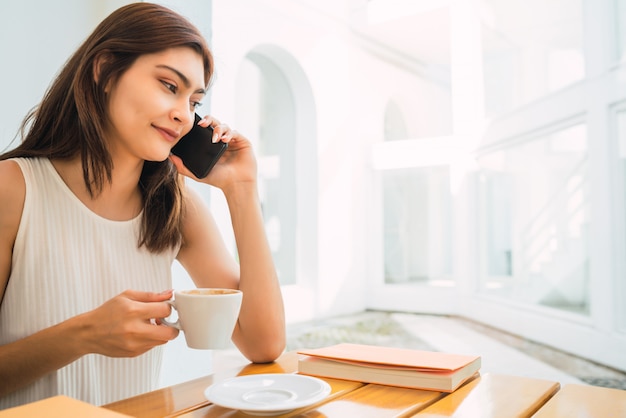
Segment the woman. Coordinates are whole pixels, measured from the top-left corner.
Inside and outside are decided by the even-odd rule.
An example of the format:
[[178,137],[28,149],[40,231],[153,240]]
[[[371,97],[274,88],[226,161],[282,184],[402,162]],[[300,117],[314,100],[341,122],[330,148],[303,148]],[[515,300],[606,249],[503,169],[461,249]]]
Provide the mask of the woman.
[[[285,348],[283,301],[265,234],[257,193],[256,162],[248,139],[208,116],[198,124],[214,127],[214,139],[230,143],[227,152],[204,180],[196,179],[169,150],[192,127],[195,112],[207,89],[213,70],[212,56],[202,36],[186,19],[164,7],[144,2],[123,7],[106,18],[68,61],[36,110],[24,119],[22,144],[0,156],[0,331],[0,409],[63,393],[99,405],[154,389],[160,367],[162,345],[176,337],[178,331],[157,321],[170,315],[171,263],[177,258],[198,287],[240,288],[245,295],[233,340],[242,353],[253,362],[272,362]],[[238,264],[229,253],[207,208],[193,190],[186,188],[181,174],[222,189],[229,206],[239,259]]]

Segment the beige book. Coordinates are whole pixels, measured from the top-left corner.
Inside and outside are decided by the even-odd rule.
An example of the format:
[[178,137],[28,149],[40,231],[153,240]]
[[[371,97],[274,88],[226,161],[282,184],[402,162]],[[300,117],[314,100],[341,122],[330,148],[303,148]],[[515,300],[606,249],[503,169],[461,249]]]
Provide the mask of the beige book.
[[479,373],[481,362],[480,356],[387,347],[345,343],[322,348],[299,350],[298,372],[302,374],[379,384],[448,392],[452,392],[466,381]]

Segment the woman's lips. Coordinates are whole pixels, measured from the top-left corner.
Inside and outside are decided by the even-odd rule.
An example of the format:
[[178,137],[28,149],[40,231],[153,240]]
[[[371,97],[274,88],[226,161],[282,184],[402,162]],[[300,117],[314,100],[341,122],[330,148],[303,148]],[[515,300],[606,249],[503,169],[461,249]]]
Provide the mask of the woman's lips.
[[176,141],[179,137],[181,135],[177,131],[166,128],[153,125],[161,134],[166,139],[171,142],[172,142]]

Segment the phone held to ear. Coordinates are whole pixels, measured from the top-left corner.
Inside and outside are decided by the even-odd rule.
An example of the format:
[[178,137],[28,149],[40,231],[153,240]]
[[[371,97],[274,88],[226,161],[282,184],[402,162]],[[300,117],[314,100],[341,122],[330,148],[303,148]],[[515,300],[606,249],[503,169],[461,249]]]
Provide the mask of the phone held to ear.
[[220,141],[216,143],[212,143],[213,128],[209,126],[205,128],[197,124],[202,119],[196,113],[194,124],[190,132],[181,138],[171,151],[175,155],[180,157],[186,167],[198,178],[205,178],[227,148],[228,144]]

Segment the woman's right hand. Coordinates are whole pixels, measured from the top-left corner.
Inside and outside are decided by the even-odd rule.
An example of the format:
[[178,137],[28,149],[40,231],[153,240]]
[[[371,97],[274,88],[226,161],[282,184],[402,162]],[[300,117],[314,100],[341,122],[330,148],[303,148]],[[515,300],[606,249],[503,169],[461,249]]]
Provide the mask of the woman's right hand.
[[160,293],[145,292],[133,290],[127,290],[95,309],[77,317],[82,322],[81,333],[86,353],[95,353],[111,357],[134,357],[144,353],[154,347],[165,343],[173,339],[178,335],[179,331],[172,327],[161,325],[158,319],[169,317],[171,310],[171,305],[167,302],[172,296],[171,290]]
[[172,291],[157,293],[128,290],[109,300],[94,310],[78,315],[58,324],[11,343],[0,346],[0,396],[3,396],[73,362],[86,354],[95,353],[111,357],[135,357],[176,337],[179,331],[174,328],[158,324],[158,319],[169,316],[172,307],[166,302],[172,297]]

